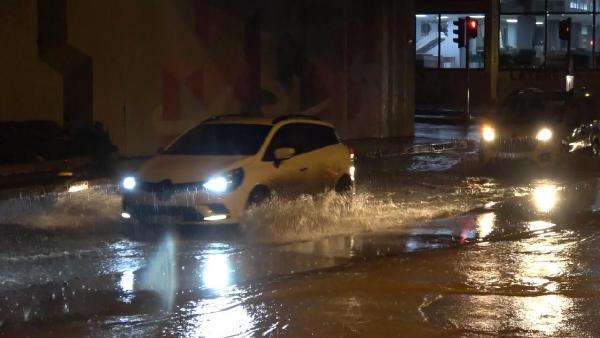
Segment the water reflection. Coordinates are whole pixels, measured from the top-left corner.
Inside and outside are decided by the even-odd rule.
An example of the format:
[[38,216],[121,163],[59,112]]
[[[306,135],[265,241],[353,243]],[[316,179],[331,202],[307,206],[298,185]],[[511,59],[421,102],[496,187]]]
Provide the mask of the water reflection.
[[557,203],[558,197],[558,189],[556,185],[552,184],[543,184],[535,187],[533,194],[533,199],[534,205],[537,211],[543,213],[548,213],[553,210]]
[[134,275],[133,271],[126,271],[122,273],[121,278],[119,284],[123,292],[131,292],[133,291],[134,279]]
[[518,310],[518,317],[526,329],[547,335],[551,335],[555,334],[562,329],[566,325],[567,317],[573,305],[572,299],[559,295],[544,295],[542,296],[517,298],[515,306]]
[[254,319],[248,312],[243,305],[236,302],[231,298],[227,297],[220,297],[218,298],[205,300],[191,303],[192,307],[189,311],[193,318],[186,324],[187,328],[182,328],[184,333],[188,337],[226,337],[248,335],[254,328]]
[[206,257],[205,264],[202,271],[202,280],[205,287],[218,291],[226,288],[230,283],[230,275],[231,269],[229,264],[228,255],[223,253],[218,253],[216,254],[210,254]]
[[493,231],[496,219],[496,214],[493,212],[488,212],[490,213],[486,213],[478,215],[476,221],[478,228],[479,237],[481,238],[485,238],[486,237]]
[[160,297],[162,301],[164,309],[168,311],[172,309],[174,301],[175,293],[177,289],[176,252],[176,243],[171,235],[167,234],[158,248],[155,254],[151,259],[141,281],[141,288],[147,290],[156,292]]
[[528,230],[533,231],[545,230],[554,226],[556,225],[550,222],[544,221],[539,220],[541,221],[536,221],[528,222],[527,225]]
[[120,301],[127,304],[131,303],[135,297],[135,294],[133,293],[134,287],[134,274],[133,270],[127,270],[122,273],[121,278],[119,282],[119,286],[120,286],[123,292],[120,297]]

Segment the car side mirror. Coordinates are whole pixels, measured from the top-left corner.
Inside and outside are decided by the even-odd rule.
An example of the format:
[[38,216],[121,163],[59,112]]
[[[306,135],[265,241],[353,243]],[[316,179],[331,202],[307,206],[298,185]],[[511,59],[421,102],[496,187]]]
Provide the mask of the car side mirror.
[[274,153],[274,157],[276,161],[280,162],[288,159],[294,156],[295,154],[295,149],[290,147],[281,147],[283,148],[279,148],[275,149]]

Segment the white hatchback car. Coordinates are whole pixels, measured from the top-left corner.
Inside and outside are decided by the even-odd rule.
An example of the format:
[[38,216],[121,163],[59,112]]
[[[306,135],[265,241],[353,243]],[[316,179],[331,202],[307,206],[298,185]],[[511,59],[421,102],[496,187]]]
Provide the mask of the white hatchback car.
[[285,195],[311,194],[333,189],[339,192],[352,192],[354,184],[353,151],[341,143],[332,125],[309,116],[287,115],[272,119],[232,115],[224,115],[211,118],[192,128],[177,138],[159,154],[144,163],[136,175],[125,177],[121,184],[123,210],[121,216],[130,221],[169,224],[224,224],[239,223],[247,207],[266,199],[274,192]]

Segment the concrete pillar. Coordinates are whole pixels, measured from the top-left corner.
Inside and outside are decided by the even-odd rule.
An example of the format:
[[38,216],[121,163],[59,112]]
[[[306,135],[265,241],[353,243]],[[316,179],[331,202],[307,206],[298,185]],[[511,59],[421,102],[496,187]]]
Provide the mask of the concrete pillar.
[[489,100],[491,104],[495,103],[497,99],[498,87],[499,61],[499,29],[500,25],[499,14],[499,1],[493,0],[488,0],[489,6],[489,11],[487,16],[486,14],[486,23],[485,34],[486,38],[485,47],[486,52],[485,65],[488,74],[489,84]]
[[415,60],[414,32],[415,26],[414,0],[409,0],[400,2],[392,0],[383,0],[381,9],[382,21],[382,103],[381,107],[382,111],[382,137],[391,137],[412,136],[414,132],[414,112]]
[[63,126],[70,130],[78,130],[84,128],[91,127],[93,123],[93,59],[68,43],[67,0],[37,0],[38,37],[37,41],[39,58],[63,76]]

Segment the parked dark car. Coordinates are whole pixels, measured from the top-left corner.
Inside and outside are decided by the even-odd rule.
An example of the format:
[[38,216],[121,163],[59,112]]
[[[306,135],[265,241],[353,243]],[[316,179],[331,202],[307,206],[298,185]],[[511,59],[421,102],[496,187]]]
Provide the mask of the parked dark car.
[[108,135],[99,123],[77,131],[67,131],[53,121],[26,121],[22,122],[0,122],[0,164],[11,164],[62,160],[75,157],[93,157],[99,162],[108,161],[112,152],[116,151],[116,147],[112,144]]

